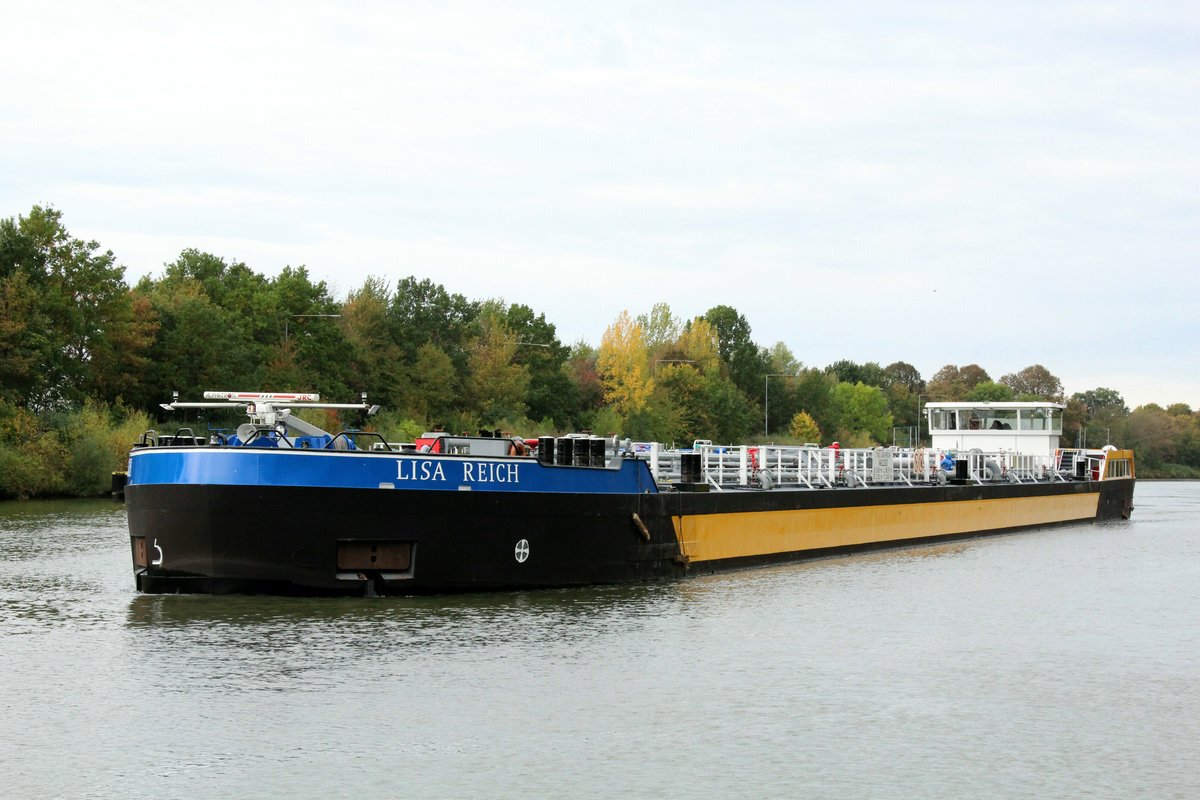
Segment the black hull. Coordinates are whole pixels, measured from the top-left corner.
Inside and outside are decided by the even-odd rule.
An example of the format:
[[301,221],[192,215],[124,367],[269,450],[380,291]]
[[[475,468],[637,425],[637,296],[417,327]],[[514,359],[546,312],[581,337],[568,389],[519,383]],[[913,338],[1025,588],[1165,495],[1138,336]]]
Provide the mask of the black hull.
[[[778,491],[676,492],[643,495],[416,491],[157,484],[128,486],[126,496],[138,590],[150,593],[261,593],[299,595],[413,594],[540,588],[653,580],[864,550],[908,545],[1083,521],[1128,518],[1132,506],[1133,480],[1092,482]],[[901,538],[834,543],[828,538],[774,552],[722,551],[698,561],[683,532],[692,521],[731,520],[730,525],[753,529],[760,515],[819,512],[836,517],[865,509],[930,519],[929,536],[919,526]],[[1030,520],[994,517],[972,511],[993,501],[1018,509],[1022,504],[1087,503],[1087,518]],[[400,548],[396,564],[376,568],[363,562],[346,567],[343,548]],[[934,515],[949,507],[963,510],[952,529],[938,529]],[[522,540],[529,555],[519,561]]]

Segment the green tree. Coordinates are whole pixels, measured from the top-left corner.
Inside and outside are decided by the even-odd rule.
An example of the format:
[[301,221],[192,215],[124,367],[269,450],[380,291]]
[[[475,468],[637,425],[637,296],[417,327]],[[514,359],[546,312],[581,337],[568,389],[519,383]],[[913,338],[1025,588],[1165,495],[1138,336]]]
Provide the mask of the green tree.
[[889,379],[884,369],[876,362],[868,362],[862,365],[850,360],[839,360],[828,366],[825,370],[840,382],[853,383],[861,382],[871,386],[884,387],[888,385]]
[[[1167,409],[1167,414],[1172,417],[1175,428],[1175,442],[1176,458],[1178,463],[1189,468],[1194,471],[1200,470],[1200,415],[1190,411],[1190,407],[1185,404],[1171,404]],[[1193,474],[1189,477],[1200,477],[1200,474]],[[1182,413],[1182,408],[1188,409],[1187,413]]]
[[639,418],[638,438],[648,438],[662,441],[689,442],[697,438],[712,438],[713,423],[709,416],[710,409],[704,406],[704,376],[693,364],[665,362],[659,365],[656,372],[654,391],[644,407],[647,412]]
[[1074,394],[1068,403],[1064,421],[1064,438],[1069,445],[1073,446],[1077,444],[1090,445],[1102,444],[1111,436],[1112,432],[1130,413],[1127,405],[1119,393],[1111,388],[1099,387],[1088,391]]
[[[99,243],[72,238],[63,223],[61,211],[34,205],[28,216],[0,220],[0,308],[4,313],[0,329],[0,383],[7,398],[40,410],[80,403],[88,391],[106,385],[96,370],[111,369],[116,362],[106,337],[110,328],[131,318],[130,295],[111,251],[99,252]],[[129,349],[128,358],[137,359],[141,338],[130,335],[124,342]]]
[[432,342],[426,342],[420,346],[410,379],[406,383],[405,406],[413,416],[431,423],[442,422],[453,411],[460,381],[451,359],[442,349]]
[[767,354],[751,340],[751,328],[746,318],[730,306],[720,305],[708,310],[703,317],[717,332],[718,350],[729,371],[733,383],[753,402],[758,403],[762,400],[762,378],[768,371]]
[[277,338],[277,325],[261,326],[255,335],[263,336],[263,358],[271,359],[272,354],[285,350],[294,354],[293,369],[286,374],[276,374],[268,367],[263,376],[266,385],[283,389],[311,389],[331,398],[349,397],[371,388],[355,368],[355,351],[341,322],[342,305],[332,298],[324,281],[312,281],[306,268],[287,266],[265,285],[253,302],[265,314],[284,321],[284,338]]
[[176,260],[166,265],[163,276],[153,284],[159,293],[167,295],[184,288],[206,298],[210,304],[222,311],[227,318],[226,322],[241,344],[239,351],[229,355],[241,360],[244,368],[250,368],[263,357],[256,347],[283,340],[288,318],[268,291],[269,281],[242,262],[229,262],[218,256],[190,248],[182,251]]
[[518,339],[515,363],[528,367],[529,385],[526,401],[528,415],[535,420],[551,419],[557,428],[570,428],[577,419],[581,400],[578,388],[571,379],[565,367],[571,351],[558,340],[555,326],[547,321],[544,314],[536,314],[528,305],[514,304],[507,307],[505,322]]
[[765,409],[768,419],[763,420],[756,410],[756,419],[755,430],[759,430],[765,421],[767,428],[766,432],[768,436],[787,420],[791,419],[802,407],[797,398],[797,386],[796,379],[804,370],[804,366],[783,342],[778,342],[766,351],[768,371],[773,377],[764,377],[764,389],[767,395],[764,399]]
[[854,384],[839,382],[832,390],[832,403],[838,411],[839,422],[838,427],[839,441],[850,446],[865,446],[888,441],[893,420],[887,406],[887,400],[882,390],[861,382]]
[[432,342],[449,355],[459,371],[465,373],[467,364],[467,341],[480,334],[474,324],[479,312],[479,303],[470,301],[460,294],[451,294],[442,286],[428,279],[418,280],[411,276],[398,281],[387,313],[393,340],[400,350],[404,366],[410,366],[415,360],[417,351],[423,343]]
[[419,349],[413,371],[407,375],[402,369],[400,349],[392,338],[388,318],[390,295],[386,282],[382,278],[369,277],[358,291],[351,292],[341,307],[341,328],[349,346],[354,370],[364,387],[368,387],[373,397],[386,408],[399,409],[404,401],[401,389],[411,379],[416,379],[422,374]]
[[479,317],[480,333],[469,344],[467,392],[471,407],[478,413],[483,424],[490,425],[503,420],[516,420],[524,417],[526,410],[525,400],[529,385],[529,371],[527,366],[516,363],[518,339],[506,323],[502,309],[496,304],[487,304]]
[[[1139,466],[1151,470],[1161,470],[1167,465],[1175,462],[1177,431],[1174,418],[1165,411],[1162,407],[1152,403],[1137,407],[1124,421],[1120,435],[1126,446],[1134,449]],[[1101,436],[1089,442],[1089,446],[1098,446],[1102,442],[1107,443],[1107,437]]]
[[[833,395],[833,388],[839,384],[832,375],[821,369],[811,368],[802,371],[795,379],[783,381],[792,388],[794,401],[798,407],[811,415],[822,432],[829,433],[837,431],[840,417],[840,413]],[[774,399],[770,405],[775,406]]]
[[1117,391],[1106,387],[1099,387],[1094,389],[1074,394],[1072,397],[1085,405],[1089,418],[1102,419],[1115,419],[1129,414],[1129,409],[1122,397]]
[[194,398],[209,389],[236,389],[260,385],[262,365],[233,316],[212,302],[199,282],[190,279],[152,285],[147,280],[139,284],[138,291],[145,293],[161,325],[150,351],[150,364],[147,384],[153,396],[167,399],[173,391],[178,391],[183,398]]
[[918,401],[925,399],[917,397],[926,391],[926,385],[919,371],[913,365],[899,360],[883,368],[884,383],[882,387],[887,398],[889,407],[894,419],[894,425],[910,429],[915,435],[918,425]]
[[984,381],[977,384],[967,395],[966,399],[970,401],[993,402],[1008,402],[1014,399],[1013,389],[1009,385],[988,381]]

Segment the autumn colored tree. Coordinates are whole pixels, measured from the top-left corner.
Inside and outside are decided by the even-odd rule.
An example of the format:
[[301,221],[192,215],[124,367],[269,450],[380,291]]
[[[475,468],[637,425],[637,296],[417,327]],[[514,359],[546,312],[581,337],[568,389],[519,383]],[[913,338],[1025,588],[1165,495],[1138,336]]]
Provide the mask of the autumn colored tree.
[[126,291],[126,300],[112,306],[104,323],[104,335],[96,338],[92,350],[85,389],[90,398],[109,403],[123,402],[144,407],[154,399],[147,396],[146,378],[150,367],[150,352],[159,328],[158,318],[148,298],[135,292]]
[[1014,396],[1037,400],[1061,402],[1063,398],[1063,387],[1060,379],[1039,363],[1025,368],[1016,373],[1003,376],[998,382],[1007,386],[1011,389]]
[[649,372],[648,353],[641,325],[632,319],[627,311],[622,311],[617,320],[607,328],[602,338],[597,358],[597,370],[604,392],[604,398],[621,416],[626,417],[641,410],[653,392],[655,383]]
[[977,385],[991,380],[986,370],[974,363],[961,367],[948,364],[935,373],[928,383],[927,390],[931,401],[963,401]]
[[675,343],[685,362],[691,363],[702,374],[721,373],[723,364],[719,351],[719,344],[716,330],[704,317],[698,317],[687,324],[677,335]]
[[597,369],[597,350],[583,341],[578,341],[572,346],[564,371],[571,380],[580,397],[580,412],[589,415],[600,409],[604,401],[604,388]]
[[911,394],[923,393],[926,388],[926,384],[919,371],[912,364],[902,361],[896,361],[883,368],[885,379],[888,386],[901,386]]
[[796,413],[792,418],[789,424],[789,433],[794,439],[810,443],[821,443],[821,432],[814,419],[806,412],[802,411]]

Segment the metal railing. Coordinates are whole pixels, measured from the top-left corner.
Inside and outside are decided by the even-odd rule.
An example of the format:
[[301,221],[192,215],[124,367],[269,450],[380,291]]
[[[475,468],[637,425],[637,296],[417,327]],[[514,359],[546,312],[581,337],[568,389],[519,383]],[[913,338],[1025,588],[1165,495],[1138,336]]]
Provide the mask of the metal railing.
[[694,450],[669,450],[652,443],[635,454],[648,462],[657,481],[667,485],[681,481],[682,453],[700,452],[703,480],[716,488],[772,488],[776,487],[815,488],[883,486],[954,483],[1025,483],[1073,480],[1100,480],[1104,473],[1105,451],[1059,451],[1054,455],[1025,454],[1010,450],[949,452],[930,448],[904,448],[892,447],[832,449],[807,446],[702,446]]

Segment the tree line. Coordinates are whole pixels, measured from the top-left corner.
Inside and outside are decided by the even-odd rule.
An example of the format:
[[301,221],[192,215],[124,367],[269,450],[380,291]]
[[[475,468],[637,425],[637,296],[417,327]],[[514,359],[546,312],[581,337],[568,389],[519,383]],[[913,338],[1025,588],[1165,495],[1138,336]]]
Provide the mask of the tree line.
[[1066,403],[1064,444],[1099,445],[1111,440],[1138,449],[1140,475],[1200,476],[1200,416],[1184,403],[1129,409],[1117,391],[1101,387],[1066,397],[1059,379],[1040,364],[994,379],[979,364],[945,366],[926,380],[912,364],[839,361],[823,367],[805,366],[782,341],[766,347],[754,341],[749,321],[734,308],[721,304],[692,319],[677,317],[665,302],[636,315],[624,310],[595,344],[562,342],[543,312],[499,299],[470,299],[428,279],[372,277],[341,299],[299,265],[268,278],[246,264],[188,248],[158,274],[129,285],[112,252],[71,236],[57,209],[36,206],[27,214],[0,221],[0,496],[102,492],[139,429],[179,424],[160,420],[159,404],[178,392],[182,399],[195,399],[206,389],[315,391],[337,401],[363,393],[389,410],[371,422],[390,439],[407,440],[438,423],[450,430],[504,429],[529,435],[587,430],[666,442],[771,440],[859,446],[908,440],[918,423],[918,406],[932,400],[1054,400]]

